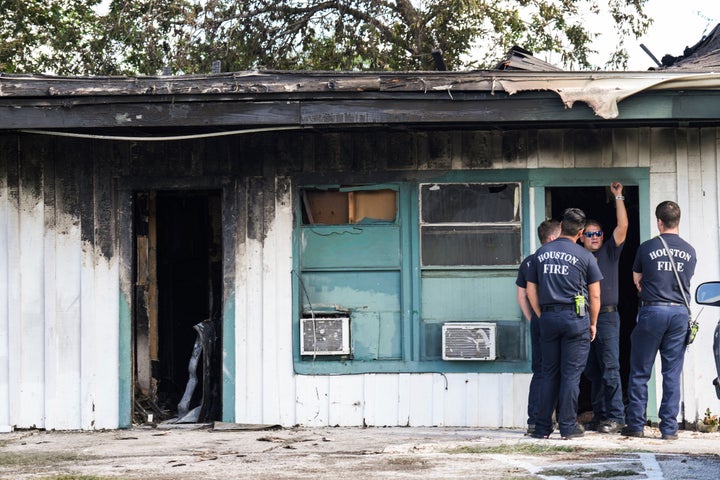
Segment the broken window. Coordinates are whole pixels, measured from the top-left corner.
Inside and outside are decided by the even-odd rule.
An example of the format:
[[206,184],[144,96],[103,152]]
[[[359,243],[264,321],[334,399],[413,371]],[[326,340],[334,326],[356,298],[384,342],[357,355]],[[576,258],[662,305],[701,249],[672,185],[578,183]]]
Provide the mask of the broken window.
[[314,188],[303,189],[301,193],[302,197],[303,215],[302,221],[304,225],[330,225],[380,223],[395,223],[397,216],[397,191],[389,188],[354,187],[324,189]]
[[519,264],[521,257],[520,186],[516,183],[505,183],[501,184],[424,184],[420,186],[421,207],[420,220],[421,244],[421,258],[423,266],[482,266],[515,265]]

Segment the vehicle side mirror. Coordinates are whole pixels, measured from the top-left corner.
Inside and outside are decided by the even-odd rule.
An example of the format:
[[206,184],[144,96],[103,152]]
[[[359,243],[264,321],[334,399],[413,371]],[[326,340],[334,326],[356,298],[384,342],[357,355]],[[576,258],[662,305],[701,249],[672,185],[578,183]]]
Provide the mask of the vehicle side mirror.
[[698,305],[720,306],[720,281],[714,281],[703,283],[697,287],[695,295],[695,300]]

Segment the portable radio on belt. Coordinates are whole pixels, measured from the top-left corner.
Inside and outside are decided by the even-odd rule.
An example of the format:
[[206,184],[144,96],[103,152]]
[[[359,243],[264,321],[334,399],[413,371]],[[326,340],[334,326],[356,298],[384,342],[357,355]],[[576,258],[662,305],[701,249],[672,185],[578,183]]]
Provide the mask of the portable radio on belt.
[[584,317],[586,313],[586,308],[584,295],[579,294],[574,297],[574,301],[576,314],[579,317]]

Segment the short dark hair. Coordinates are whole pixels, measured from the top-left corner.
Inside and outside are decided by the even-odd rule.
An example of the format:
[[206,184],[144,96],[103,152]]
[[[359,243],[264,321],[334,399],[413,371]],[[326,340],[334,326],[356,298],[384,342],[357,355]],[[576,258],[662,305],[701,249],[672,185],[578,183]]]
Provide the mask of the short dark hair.
[[600,231],[602,231],[603,228],[601,223],[598,221],[594,219],[587,219],[586,221],[585,228],[586,228],[591,225],[597,226]]
[[585,214],[581,209],[575,208],[568,208],[563,212],[561,226],[561,234],[567,236],[574,236],[584,229],[586,224],[586,218]]
[[560,230],[560,221],[552,219],[548,219],[540,223],[537,229],[538,238],[540,239],[541,244],[547,243],[552,235],[557,235]]
[[655,212],[656,218],[662,221],[664,226],[667,228],[674,228],[679,225],[681,214],[680,208],[677,203],[670,201],[664,201],[657,205]]

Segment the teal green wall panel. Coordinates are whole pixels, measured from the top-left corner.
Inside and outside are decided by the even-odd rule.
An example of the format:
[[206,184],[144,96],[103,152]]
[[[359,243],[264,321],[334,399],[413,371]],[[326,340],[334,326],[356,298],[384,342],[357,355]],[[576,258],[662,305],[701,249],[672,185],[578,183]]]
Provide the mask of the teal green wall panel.
[[[544,219],[546,187],[582,186],[602,186],[616,180],[626,185],[638,185],[640,212],[649,211],[649,168],[554,168],[457,171],[448,171],[419,180],[399,184],[397,223],[389,225],[297,226],[295,268],[302,272],[294,277],[297,319],[310,304],[319,309],[339,307],[351,311],[352,356],[304,359],[295,353],[295,371],[304,374],[332,374],[378,372],[529,372],[529,332],[516,301],[516,266],[484,267],[420,267],[419,210],[418,184],[433,182],[521,182],[522,256],[529,254],[536,243],[536,224]],[[442,324],[451,321],[489,321],[497,324],[496,361],[445,361],[441,360]],[[645,238],[650,235],[651,223],[646,215],[640,215],[640,233]],[[293,336],[297,343],[297,326]]]
[[400,260],[400,228],[396,225],[389,226],[369,225],[357,225],[301,227],[301,260],[303,269],[339,268],[347,269],[358,268],[399,268]]
[[444,278],[423,276],[422,281],[421,308],[424,322],[521,320],[521,312],[516,302],[515,269],[498,273],[492,272],[477,273],[475,277],[450,277]]
[[385,311],[400,312],[400,273],[395,271],[339,271],[337,272],[307,272],[303,274],[304,293],[308,296],[302,299],[305,312],[309,308],[325,310],[331,307],[337,307],[343,310],[357,310],[381,312]]
[[360,272],[307,272],[302,276],[307,296],[302,302],[305,315],[312,309],[316,314],[337,310],[349,312],[351,331],[352,358],[358,360],[402,359],[402,330],[400,307],[400,271],[362,271]]
[[375,360],[402,359],[402,331],[399,313],[389,312],[384,313],[356,311],[351,314],[351,341],[353,356],[355,360]]
[[[527,344],[528,326],[527,322],[501,322],[496,322],[496,363],[511,362],[522,363],[527,361],[529,350]],[[442,323],[424,322],[421,326],[421,360],[426,361],[438,361],[442,359]],[[475,370],[487,368],[489,361],[467,362],[454,362],[444,361],[441,365],[447,365],[451,363],[465,363]],[[520,368],[516,364],[511,367],[511,371],[518,372],[529,370]]]

